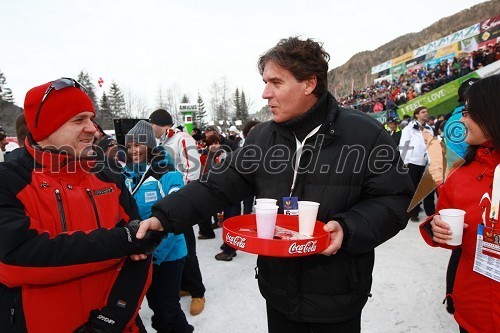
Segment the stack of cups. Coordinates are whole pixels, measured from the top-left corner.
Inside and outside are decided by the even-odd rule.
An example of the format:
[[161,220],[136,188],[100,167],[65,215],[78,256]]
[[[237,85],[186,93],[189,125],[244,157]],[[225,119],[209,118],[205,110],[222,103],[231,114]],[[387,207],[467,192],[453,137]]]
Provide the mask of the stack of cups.
[[275,231],[278,207],[277,204],[277,200],[275,199],[259,198],[261,199],[256,199],[256,205],[254,206],[256,217],[257,234],[258,238],[273,239]]
[[319,207],[320,203],[309,201],[298,201],[299,225],[299,233],[303,235],[309,236],[313,236],[315,226]]

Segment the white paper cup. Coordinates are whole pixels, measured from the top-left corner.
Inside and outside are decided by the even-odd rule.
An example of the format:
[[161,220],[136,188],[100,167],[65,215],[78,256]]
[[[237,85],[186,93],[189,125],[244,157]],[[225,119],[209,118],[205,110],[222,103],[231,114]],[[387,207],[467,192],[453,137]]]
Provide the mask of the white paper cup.
[[450,225],[452,239],[446,241],[446,244],[454,246],[462,244],[462,240],[464,225],[464,217],[466,212],[462,210],[458,209],[443,209],[439,211],[439,213],[442,221]]
[[299,230],[300,234],[308,236],[313,236],[316,221],[319,207],[320,203],[309,201],[298,201]]
[[255,198],[256,204],[257,205],[268,204],[273,206],[276,205],[277,205],[277,199],[263,198],[257,198],[256,200]]
[[254,205],[256,217],[257,234],[258,238],[273,239],[275,230],[277,216],[278,206],[276,205],[264,204]]

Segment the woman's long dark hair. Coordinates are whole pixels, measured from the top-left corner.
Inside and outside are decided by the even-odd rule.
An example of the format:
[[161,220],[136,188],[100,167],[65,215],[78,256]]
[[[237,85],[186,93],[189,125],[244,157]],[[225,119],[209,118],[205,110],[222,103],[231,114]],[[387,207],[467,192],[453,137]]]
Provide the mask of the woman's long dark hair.
[[[477,123],[487,138],[498,152],[500,149],[500,74],[496,74],[482,79],[474,83],[467,89],[466,94],[467,107],[469,111],[468,115],[473,121]],[[465,164],[469,164],[475,157],[479,145],[470,145],[464,158]]]

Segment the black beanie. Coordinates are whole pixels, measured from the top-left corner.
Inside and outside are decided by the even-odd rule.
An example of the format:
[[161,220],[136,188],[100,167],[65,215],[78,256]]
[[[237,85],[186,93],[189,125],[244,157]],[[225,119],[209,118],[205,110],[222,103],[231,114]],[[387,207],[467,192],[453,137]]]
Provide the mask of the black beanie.
[[155,111],[149,116],[149,122],[156,125],[160,126],[173,125],[173,121],[172,117],[169,112],[163,109],[159,109]]
[[466,98],[466,96],[465,94],[468,88],[473,84],[478,81],[479,81],[479,78],[469,78],[462,82],[458,90],[458,102],[460,103],[465,102]]

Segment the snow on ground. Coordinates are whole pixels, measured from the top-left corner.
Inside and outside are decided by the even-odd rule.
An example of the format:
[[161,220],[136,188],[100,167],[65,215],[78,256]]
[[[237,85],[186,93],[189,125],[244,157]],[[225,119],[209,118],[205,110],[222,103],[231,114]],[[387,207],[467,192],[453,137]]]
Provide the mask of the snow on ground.
[[[445,293],[445,281],[446,267],[450,253],[448,250],[428,247],[421,238],[418,229],[418,223],[409,222],[407,228],[390,240],[377,248],[373,278],[372,296],[362,312],[362,333],[439,333],[458,332],[458,326],[451,315],[447,313],[442,303]],[[239,251],[237,256],[230,262],[219,262],[214,259],[214,255],[220,252],[221,238],[221,229],[216,229],[217,238],[210,240],[197,240],[197,252],[206,289],[206,305],[204,310],[199,316],[190,316],[189,311],[190,297],[181,298],[181,305],[189,321],[195,328],[195,332],[207,333],[234,332],[265,333],[267,329],[265,302],[259,292],[254,270],[257,256]],[[141,310],[141,316],[149,332],[156,332],[150,326],[150,318],[152,314],[145,301]],[[195,234],[199,231],[195,225]]]

